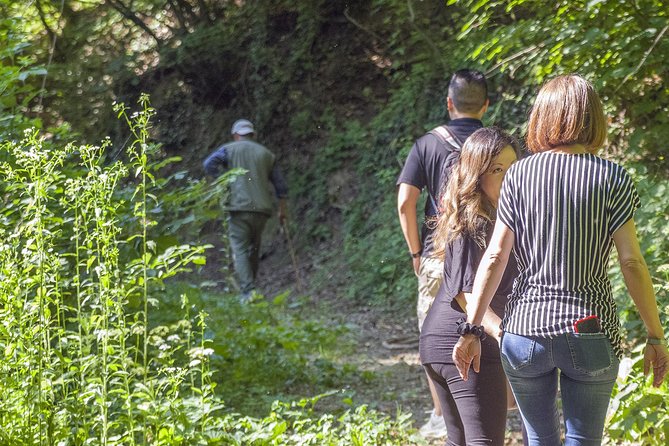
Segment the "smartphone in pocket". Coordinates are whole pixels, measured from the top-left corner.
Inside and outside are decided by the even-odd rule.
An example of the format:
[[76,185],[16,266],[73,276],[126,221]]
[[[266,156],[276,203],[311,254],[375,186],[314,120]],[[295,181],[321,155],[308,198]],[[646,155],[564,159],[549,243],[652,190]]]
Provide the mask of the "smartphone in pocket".
[[597,315],[592,315],[575,321],[573,325],[575,333],[583,334],[586,333],[601,333],[601,324]]

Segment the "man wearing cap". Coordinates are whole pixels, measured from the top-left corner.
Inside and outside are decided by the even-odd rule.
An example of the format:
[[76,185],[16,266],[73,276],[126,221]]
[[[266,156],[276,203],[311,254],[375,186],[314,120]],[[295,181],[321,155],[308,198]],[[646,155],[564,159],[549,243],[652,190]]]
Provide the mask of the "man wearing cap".
[[258,269],[261,238],[264,227],[274,208],[270,185],[272,183],[279,202],[278,215],[281,224],[285,224],[287,187],[283,178],[275,162],[275,155],[265,147],[253,140],[255,131],[252,123],[245,119],[240,119],[233,124],[231,132],[234,140],[219,147],[204,161],[204,169],[207,175],[218,177],[223,171],[235,168],[242,168],[247,172],[239,175],[231,185],[229,201],[226,206],[228,213],[229,236],[234,262],[234,266],[243,300],[248,300],[255,289],[255,280]]

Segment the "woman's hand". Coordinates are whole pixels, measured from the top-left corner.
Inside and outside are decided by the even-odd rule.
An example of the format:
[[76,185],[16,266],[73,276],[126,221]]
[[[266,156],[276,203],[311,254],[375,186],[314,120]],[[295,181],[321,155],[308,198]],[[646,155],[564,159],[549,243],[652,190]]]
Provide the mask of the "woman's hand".
[[[653,386],[658,387],[661,385],[669,369],[669,352],[665,345],[646,344],[644,352],[644,375],[647,376],[652,367],[653,374]],[[455,351],[453,355],[455,358]]]
[[[492,309],[488,307],[485,313],[481,324],[484,328],[486,334],[497,342],[499,347],[501,344],[501,337],[502,333],[501,326],[502,321],[500,317],[496,315]],[[454,298],[460,307],[465,313],[465,315],[469,315],[467,310],[468,306],[468,302],[473,302],[473,297],[471,293],[460,293]],[[470,312],[472,311],[470,306]]]
[[467,381],[470,366],[473,364],[473,368],[476,373],[478,373],[480,369],[481,344],[479,338],[473,335],[466,335],[460,337],[454,348],[452,357],[461,377],[465,381]]
[[412,260],[413,269],[416,277],[418,277],[420,276],[419,271],[420,273],[420,265],[421,257],[413,257]]

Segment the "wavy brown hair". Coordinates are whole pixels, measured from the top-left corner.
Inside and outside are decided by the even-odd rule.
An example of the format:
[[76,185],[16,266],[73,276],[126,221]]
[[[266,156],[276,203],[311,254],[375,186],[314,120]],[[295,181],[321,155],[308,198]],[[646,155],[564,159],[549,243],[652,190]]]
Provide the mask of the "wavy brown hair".
[[462,148],[459,162],[453,167],[440,200],[439,216],[437,217],[434,238],[435,251],[442,257],[446,245],[460,236],[470,236],[482,247],[485,245],[485,223],[495,218],[496,210],[481,188],[480,179],[490,168],[494,160],[509,145],[516,153],[516,157],[520,157],[519,144],[515,138],[495,126],[477,130],[466,141]]

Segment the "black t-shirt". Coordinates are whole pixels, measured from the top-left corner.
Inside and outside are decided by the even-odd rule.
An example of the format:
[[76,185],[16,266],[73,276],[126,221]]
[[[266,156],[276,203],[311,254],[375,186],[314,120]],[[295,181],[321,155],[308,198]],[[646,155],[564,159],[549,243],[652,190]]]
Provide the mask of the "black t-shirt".
[[[425,219],[422,226],[421,235],[423,246],[423,257],[430,257],[432,249],[432,230],[427,223],[429,218],[437,214],[432,201],[438,202],[440,193],[447,180],[444,176],[459,159],[459,149],[454,151],[451,147],[446,148],[444,144],[438,140],[435,135],[428,133],[415,141],[397,181],[398,186],[402,183],[410,184],[422,190],[426,188],[429,195],[425,208]],[[481,121],[473,118],[462,118],[449,121],[447,126],[459,140],[463,143],[470,135],[483,126]]]
[[[471,294],[477,269],[485,249],[480,247],[471,237],[460,237],[452,242],[446,247],[444,262],[444,279],[435,300],[430,309],[422,327],[419,347],[421,363],[453,363],[452,358],[453,349],[460,336],[457,332],[457,324],[460,319],[466,317],[465,313],[454,298],[462,292]],[[508,295],[512,292],[513,282],[518,273],[515,257],[511,255],[499,286],[489,307],[502,319]],[[482,343],[482,360],[500,362],[499,344],[489,335]],[[488,242],[492,234],[493,223],[486,223],[486,233]]]

